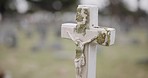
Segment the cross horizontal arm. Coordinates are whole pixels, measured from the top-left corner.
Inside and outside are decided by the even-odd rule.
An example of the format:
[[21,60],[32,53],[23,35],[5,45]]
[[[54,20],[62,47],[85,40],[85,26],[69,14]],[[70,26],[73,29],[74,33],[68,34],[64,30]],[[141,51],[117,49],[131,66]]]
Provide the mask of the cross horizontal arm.
[[75,31],[75,28],[77,24],[71,23],[64,23],[66,24],[62,24],[61,32],[61,36],[64,38],[66,38],[71,39],[68,33],[66,32],[68,32],[74,36],[74,37],[78,37],[83,41],[87,41],[96,37],[101,40],[96,41],[101,43],[98,44],[102,45],[106,45],[107,42],[109,42],[108,45],[110,45],[114,44],[115,38],[115,29],[113,28],[95,28],[87,29],[86,31],[86,35],[79,34],[73,31]]

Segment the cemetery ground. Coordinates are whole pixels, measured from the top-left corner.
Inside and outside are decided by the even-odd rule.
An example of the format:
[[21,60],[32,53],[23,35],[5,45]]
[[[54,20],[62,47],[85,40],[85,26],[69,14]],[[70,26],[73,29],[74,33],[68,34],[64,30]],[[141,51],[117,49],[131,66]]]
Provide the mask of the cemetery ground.
[[[54,36],[54,32],[50,31],[50,33],[47,40],[47,47],[44,48],[38,51],[33,51],[32,52],[31,47],[35,45],[38,40],[38,36],[36,32],[32,33],[35,34],[30,38],[29,39],[25,36],[23,31],[19,31],[17,48],[8,48],[3,45],[0,45],[0,66],[11,74],[12,78],[75,78],[74,64],[73,61],[75,53],[75,46],[71,40],[61,39],[60,36],[58,40],[58,38]],[[115,45],[108,47],[99,46],[97,56],[97,78],[148,78],[148,60],[146,65],[146,63],[141,63],[142,60],[146,58],[148,59],[148,45],[146,42],[146,32],[145,32],[141,29],[137,28],[137,29],[130,31],[128,35],[125,36],[125,39],[130,39],[135,38],[139,40],[138,42],[133,42],[129,40],[131,43],[127,42],[127,43],[118,41],[119,37],[118,34],[116,40]],[[62,45],[62,49],[58,50],[55,50],[51,45],[55,43],[58,42]]]

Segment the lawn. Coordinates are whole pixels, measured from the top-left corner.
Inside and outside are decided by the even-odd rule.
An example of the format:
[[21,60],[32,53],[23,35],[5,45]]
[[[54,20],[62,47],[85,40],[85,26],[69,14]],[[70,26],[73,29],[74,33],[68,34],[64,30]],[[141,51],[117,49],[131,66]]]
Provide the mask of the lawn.
[[[0,45],[0,66],[4,69],[10,74],[11,74],[12,78],[75,78],[75,74],[73,60],[75,52],[75,46],[72,41],[68,40],[61,39],[57,39],[54,35],[54,33],[51,33],[47,40],[47,47],[44,48],[38,51],[33,51],[32,52],[31,47],[35,45],[38,40],[38,36],[36,33],[29,39],[26,38],[23,32],[20,32],[18,37],[19,41],[18,47],[16,48],[8,48],[3,45]],[[148,58],[148,45],[143,43],[137,44],[125,44],[123,45],[119,43],[121,42],[118,42],[114,45],[109,47],[99,46],[97,56],[97,78],[148,78],[148,64],[142,64],[138,62],[141,62],[144,58]],[[56,50],[52,48],[51,49],[51,45],[58,41],[62,46],[62,50]],[[138,34],[137,35],[135,31],[133,31],[127,36],[132,37],[130,36],[135,37],[140,34]],[[145,36],[146,35],[139,35],[142,37],[138,37],[140,41],[144,40]],[[141,29],[140,33],[143,34],[142,30]],[[69,45],[64,45],[67,44]]]

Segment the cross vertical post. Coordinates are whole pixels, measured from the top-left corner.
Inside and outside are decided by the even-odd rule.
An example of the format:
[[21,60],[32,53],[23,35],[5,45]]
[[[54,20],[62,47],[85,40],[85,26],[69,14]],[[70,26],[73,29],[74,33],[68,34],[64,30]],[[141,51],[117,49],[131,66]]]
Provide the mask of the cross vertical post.
[[74,62],[75,63],[76,73],[76,78],[96,78],[96,61],[97,45],[100,45],[109,46],[113,44],[114,44],[115,38],[115,29],[113,28],[103,28],[98,26],[98,10],[97,6],[93,5],[79,5],[77,9],[76,18],[76,20],[77,24],[72,23],[68,23],[62,24],[61,30],[61,34],[62,38],[64,38],[71,39],[76,45],[76,54]]

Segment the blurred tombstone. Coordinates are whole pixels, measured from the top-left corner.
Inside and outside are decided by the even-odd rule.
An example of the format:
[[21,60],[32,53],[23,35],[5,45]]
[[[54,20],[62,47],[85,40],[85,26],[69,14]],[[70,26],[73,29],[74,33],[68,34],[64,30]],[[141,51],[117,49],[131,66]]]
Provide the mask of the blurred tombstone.
[[2,14],[0,12],[0,23],[2,19]]
[[1,39],[0,37],[0,43],[5,45],[10,48],[14,48],[17,47],[18,40],[17,37],[17,28],[15,23],[14,22],[13,23],[11,19],[11,21],[7,19],[4,19],[6,20],[1,23],[0,31],[0,35]]
[[128,16],[125,17],[120,20],[121,27],[121,31],[122,29],[124,33],[129,33],[129,31],[130,31],[133,24],[133,23],[132,19],[133,21],[132,17]]
[[54,23],[55,27],[54,25],[55,29],[57,38],[58,37],[60,37],[61,32],[61,28],[58,26],[60,26],[62,22],[74,22],[75,21],[74,17],[75,19],[75,13],[73,12],[66,12],[62,13],[60,12],[56,12],[55,14]]
[[61,35],[61,29],[60,25],[64,22],[74,22],[75,21],[74,17],[75,19],[75,12],[70,12],[72,11],[68,12],[56,12],[54,13],[54,17],[53,22],[49,25],[53,25],[54,30],[52,31],[54,32],[56,37],[56,40],[53,44],[52,42],[51,49],[56,51],[56,52],[60,51],[60,53],[62,48],[63,50],[63,46],[61,44],[61,37],[60,39]]
[[52,25],[53,20],[54,16],[52,13],[48,12],[40,11],[41,12],[37,12],[33,14],[32,13],[31,20],[32,25],[33,23],[33,28],[35,28],[39,36],[39,41],[38,41],[36,46],[32,48],[34,51],[38,50],[42,48],[44,48],[48,45],[46,44],[47,40],[47,37],[49,33],[48,34],[49,30],[49,27],[53,26]]
[[31,14],[27,14],[23,16],[21,16],[22,20],[21,18],[20,23],[21,28],[24,32],[27,38],[31,38],[33,33],[33,30],[31,20]]

